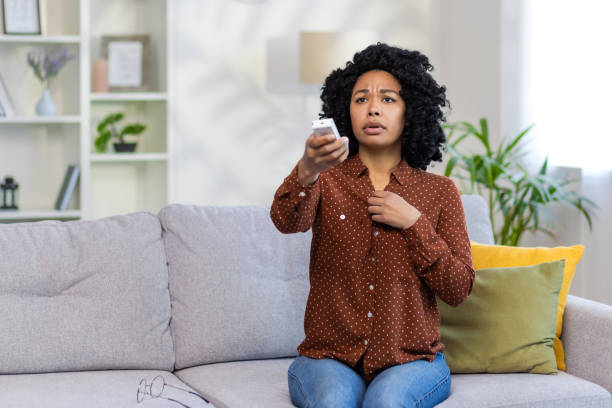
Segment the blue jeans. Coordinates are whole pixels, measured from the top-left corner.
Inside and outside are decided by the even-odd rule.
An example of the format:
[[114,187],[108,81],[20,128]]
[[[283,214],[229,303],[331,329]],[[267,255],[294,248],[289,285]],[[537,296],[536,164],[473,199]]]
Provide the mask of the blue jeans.
[[449,397],[451,382],[450,371],[443,354],[439,351],[432,363],[422,359],[390,367],[378,373],[367,386],[363,374],[361,359],[356,369],[340,361],[333,359],[313,359],[299,354],[288,370],[288,381],[291,400],[294,405],[301,408],[314,408],[331,407],[336,408],[411,407],[432,407]]

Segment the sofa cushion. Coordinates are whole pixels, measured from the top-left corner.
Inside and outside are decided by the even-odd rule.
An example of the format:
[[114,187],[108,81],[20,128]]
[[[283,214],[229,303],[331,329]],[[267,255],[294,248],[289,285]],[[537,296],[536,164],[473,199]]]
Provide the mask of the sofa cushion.
[[471,242],[474,269],[501,267],[522,266],[530,265],[562,259],[566,259],[563,281],[558,297],[555,337],[553,346],[559,370],[565,370],[564,351],[560,337],[562,332],[563,316],[569,291],[576,267],[583,254],[584,245],[577,245],[566,247],[562,246],[549,248],[545,247],[535,247],[531,248],[500,245],[487,245]]
[[537,374],[557,374],[557,367],[553,346],[559,290],[561,286],[565,261],[560,260],[523,267],[491,268],[479,269],[476,274],[472,292],[464,303],[455,308],[438,300],[441,319],[441,340],[445,347],[445,355],[451,373],[496,373],[527,372]]
[[273,359],[230,362],[198,366],[176,371],[174,374],[208,400],[217,408],[239,407],[260,408],[289,408],[293,406],[290,400],[288,385],[288,375],[287,370],[295,358],[279,358]]
[[297,347],[304,337],[303,319],[309,287],[308,272],[311,232],[284,235],[277,231],[269,217],[269,208],[261,206],[227,207],[204,207],[173,204],[163,208],[159,215],[163,229],[168,260],[172,309],[171,325],[175,347],[176,369],[213,362],[297,356]]
[[[170,372],[153,370],[111,370],[107,371],[91,371],[14,375],[0,375],[0,406],[4,408],[29,408],[34,407],[57,408],[120,408],[157,408],[180,407],[180,405],[168,400],[168,397],[178,400],[193,408],[207,407],[205,403],[199,398],[182,390],[194,391]],[[163,387],[159,396],[155,398],[149,395],[144,395],[143,403],[138,404],[136,398],[141,378],[149,385],[156,376],[162,376],[166,383],[174,387]],[[172,388],[178,386],[181,390]]]
[[[610,408],[612,404],[610,393],[600,386],[582,379],[560,371],[558,375],[547,375],[522,373],[500,374],[452,374],[451,379],[451,392],[449,398],[436,406],[442,408],[477,408],[481,407],[570,408],[583,407],[596,408]],[[277,359],[220,363],[189,368],[175,372],[175,375],[210,401],[218,408],[248,407],[253,408],[292,408],[289,394],[287,372],[294,358],[288,359]]]
[[166,259],[158,220],[153,214],[141,212],[91,221],[48,221],[0,225],[0,366],[0,373],[29,373],[107,369],[172,369],[174,361],[172,339],[169,331],[170,305]]
[[612,399],[610,393],[601,386],[559,370],[558,375],[550,375],[523,373],[493,374],[451,374],[451,396],[436,407],[442,408],[482,408],[486,407],[539,408],[612,408]]

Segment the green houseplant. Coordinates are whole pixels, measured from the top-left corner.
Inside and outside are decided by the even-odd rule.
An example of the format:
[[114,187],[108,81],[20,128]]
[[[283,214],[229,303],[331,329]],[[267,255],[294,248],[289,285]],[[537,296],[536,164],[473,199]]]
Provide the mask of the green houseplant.
[[[533,125],[524,130],[510,141],[502,140],[496,150],[490,144],[487,119],[483,118],[479,120],[480,129],[468,122],[460,122],[442,125],[446,132],[447,141],[445,150],[451,155],[444,172],[447,177],[453,176],[462,180],[469,180],[469,190],[463,193],[477,193],[488,197],[490,218],[494,233],[495,244],[517,246],[524,232],[529,231],[533,232],[540,231],[554,238],[554,233],[541,224],[541,215],[548,215],[548,205],[553,202],[560,202],[574,208],[586,218],[590,229],[592,229],[591,213],[589,207],[596,208],[595,202],[568,189],[568,185],[577,180],[561,180],[547,175],[548,156],[535,174],[529,172],[523,165],[525,153],[522,141]],[[480,153],[464,152],[459,149],[460,143],[468,138],[477,139],[485,152]],[[501,225],[496,225],[496,215],[501,216]]]
[[130,124],[125,126],[119,131],[117,128],[116,124],[124,118],[124,114],[119,112],[117,113],[111,113],[105,117],[103,121],[97,126],[98,135],[94,142],[94,145],[97,151],[101,153],[106,151],[108,143],[113,138],[119,141],[117,143],[113,143],[115,152],[131,152],[135,151],[137,143],[129,143],[124,140],[124,135],[139,135],[146,129],[146,125],[138,123]]

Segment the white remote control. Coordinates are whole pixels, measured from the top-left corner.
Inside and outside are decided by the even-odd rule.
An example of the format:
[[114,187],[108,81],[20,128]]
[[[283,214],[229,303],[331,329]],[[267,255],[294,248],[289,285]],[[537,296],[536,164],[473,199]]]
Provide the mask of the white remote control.
[[336,139],[340,139],[340,136],[334,121],[333,118],[326,118],[318,120],[312,120],[312,129],[315,135],[319,136],[331,133],[335,135]]

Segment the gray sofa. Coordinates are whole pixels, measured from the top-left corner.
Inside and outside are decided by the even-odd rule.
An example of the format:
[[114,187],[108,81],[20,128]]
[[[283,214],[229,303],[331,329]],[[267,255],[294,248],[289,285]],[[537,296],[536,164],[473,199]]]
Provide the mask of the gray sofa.
[[[308,289],[308,264],[311,232],[286,235],[277,232],[269,218],[269,208],[258,206],[232,207],[203,207],[173,204],[154,214],[142,212],[89,221],[21,223],[0,226],[0,407],[181,407],[173,399],[191,407],[206,406],[194,391],[211,401],[217,407],[291,407],[287,383],[287,370],[303,337],[303,318]],[[612,307],[570,295],[567,303],[562,340],[565,346],[567,370],[556,375],[514,374],[452,374],[451,396],[439,407],[612,407],[612,351],[608,342],[612,335]],[[471,240],[488,243],[492,240],[485,202],[478,196],[462,196]],[[138,389],[143,402],[137,402]]]

